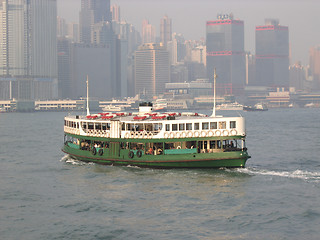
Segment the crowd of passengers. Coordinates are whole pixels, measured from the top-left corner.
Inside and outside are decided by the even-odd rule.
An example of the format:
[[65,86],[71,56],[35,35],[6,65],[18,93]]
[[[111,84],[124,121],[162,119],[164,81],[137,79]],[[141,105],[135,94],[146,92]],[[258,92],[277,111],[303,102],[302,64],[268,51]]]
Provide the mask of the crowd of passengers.
[[[122,142],[120,144],[120,149],[129,149],[135,151],[139,150],[143,152],[147,155],[155,155],[153,154],[159,155],[163,153],[163,147],[165,150],[182,149],[191,149],[196,148],[197,144],[196,141],[190,141],[184,143],[184,147],[178,142],[166,143],[164,145],[161,143],[151,143],[147,144]],[[198,145],[197,152],[200,153],[210,153],[214,149],[218,150],[227,151],[237,151],[242,150],[236,140],[215,140],[213,141],[198,141]],[[80,141],[80,149],[90,151],[94,148],[98,149],[102,148],[109,149],[109,142],[97,141],[83,140],[85,141]],[[209,148],[208,146],[209,143]]]

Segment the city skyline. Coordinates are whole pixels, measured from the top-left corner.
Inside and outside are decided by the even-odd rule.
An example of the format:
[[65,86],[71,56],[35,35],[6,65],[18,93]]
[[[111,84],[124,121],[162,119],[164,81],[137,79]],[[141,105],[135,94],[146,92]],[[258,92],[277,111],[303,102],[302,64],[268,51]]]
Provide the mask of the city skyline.
[[[165,0],[160,2],[151,0],[139,0],[135,1],[123,0],[111,0],[111,4],[117,4],[121,9],[121,18],[134,25],[141,34],[142,19],[148,19],[150,23],[156,27],[156,33],[158,37],[160,33],[160,20],[166,13],[172,20],[172,32],[182,33],[186,39],[197,40],[201,38],[205,38],[206,21],[215,20],[218,14],[223,13],[233,13],[235,19],[239,19],[244,21],[245,29],[245,50],[255,54],[255,26],[264,25],[265,18],[278,18],[282,25],[288,26],[290,30],[289,34],[291,55],[291,64],[300,61],[304,64],[309,64],[309,49],[314,46],[320,44],[320,32],[317,25],[316,17],[320,8],[320,2],[313,0],[302,1],[295,0],[291,1],[287,0],[272,1],[257,0],[239,0],[215,1],[201,0],[196,2],[176,0],[174,1]],[[68,21],[78,21],[81,0],[70,0],[66,1],[58,0],[58,15],[64,17]]]

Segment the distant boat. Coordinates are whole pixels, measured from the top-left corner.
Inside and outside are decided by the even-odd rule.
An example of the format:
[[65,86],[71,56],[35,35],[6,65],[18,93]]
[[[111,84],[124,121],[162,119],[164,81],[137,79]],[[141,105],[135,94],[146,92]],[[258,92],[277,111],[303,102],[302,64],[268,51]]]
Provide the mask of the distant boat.
[[2,113],[6,112],[6,109],[4,107],[0,107],[0,113]]
[[153,111],[158,112],[166,111],[167,109],[167,100],[165,99],[157,99],[153,104]]
[[217,105],[216,109],[219,110],[243,110],[243,105],[240,104],[236,102],[232,103],[228,103]]
[[258,103],[253,106],[243,106],[243,110],[246,111],[267,111],[268,109],[266,105],[262,103]]
[[108,105],[104,107],[103,106],[103,111],[118,112],[123,111],[124,109],[123,107],[114,105]]

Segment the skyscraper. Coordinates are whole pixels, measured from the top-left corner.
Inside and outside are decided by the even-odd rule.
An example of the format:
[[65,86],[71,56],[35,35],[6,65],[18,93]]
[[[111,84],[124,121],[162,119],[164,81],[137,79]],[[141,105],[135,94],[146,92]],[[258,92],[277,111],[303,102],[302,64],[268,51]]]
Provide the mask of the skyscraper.
[[161,19],[160,26],[160,39],[161,41],[164,45],[166,47],[168,42],[172,40],[172,20],[166,15]]
[[[206,28],[206,44],[207,66],[207,76],[212,82],[213,78],[213,71],[215,67],[218,76],[217,81],[217,88],[220,87],[224,90],[228,85],[232,90],[241,89],[245,86],[245,64],[244,41],[244,22],[240,20],[234,20],[232,14],[228,15],[218,15],[218,19],[214,21],[207,21]],[[218,90],[219,93],[226,93],[221,91]]]
[[272,19],[265,19],[265,26],[257,26],[256,29],[256,84],[262,86],[289,86],[289,38],[288,27],[280,25],[278,20]]
[[[55,84],[57,77],[57,5],[56,0],[1,0],[0,3],[0,62],[0,73],[10,85],[10,96],[15,98],[51,98],[55,97],[55,93],[44,96],[43,94],[39,97],[36,92],[41,92],[42,85],[47,89],[49,84]],[[50,89],[56,89],[52,85]],[[34,88],[36,85],[37,89]]]
[[154,43],[156,40],[155,32],[155,28],[154,26],[150,24],[148,20],[144,19],[142,23],[142,43]]
[[141,94],[145,93],[149,97],[151,97],[165,92],[165,83],[170,82],[170,74],[169,53],[165,49],[162,44],[148,43],[150,44],[143,44],[135,53],[135,94],[141,93]]
[[85,43],[90,43],[91,37],[91,30],[93,25],[100,22],[111,22],[112,18],[110,10],[110,0],[81,0],[81,9],[79,18],[80,26],[80,42]]
[[114,4],[111,6],[112,21],[120,22],[120,7],[118,5]]

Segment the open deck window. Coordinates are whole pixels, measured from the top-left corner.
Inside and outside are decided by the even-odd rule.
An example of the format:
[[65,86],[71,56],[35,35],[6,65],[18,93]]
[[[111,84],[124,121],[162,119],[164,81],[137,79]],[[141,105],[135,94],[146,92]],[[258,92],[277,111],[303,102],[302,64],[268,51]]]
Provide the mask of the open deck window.
[[220,122],[219,123],[219,129],[226,129],[226,122],[224,121]]
[[181,131],[185,130],[185,124],[184,123],[180,123],[179,126],[179,130]]
[[172,124],[172,131],[177,131],[178,129],[178,125],[176,124]]
[[236,128],[236,121],[230,121],[230,126],[231,130],[232,128]]
[[209,128],[209,123],[207,122],[203,122],[202,125],[202,129],[204,130],[208,130]]
[[210,129],[217,129],[217,122],[210,122]]

